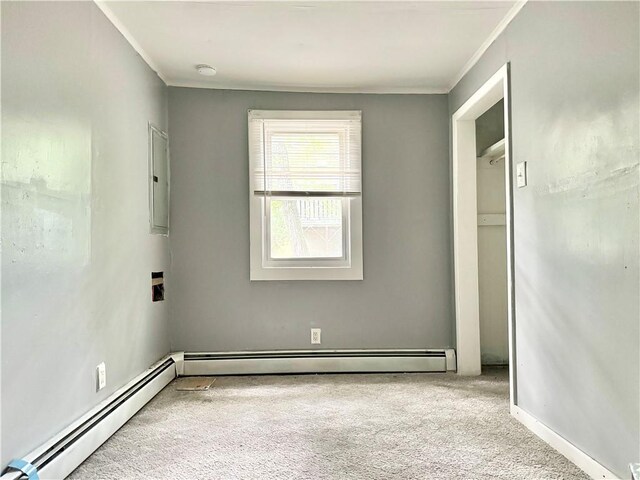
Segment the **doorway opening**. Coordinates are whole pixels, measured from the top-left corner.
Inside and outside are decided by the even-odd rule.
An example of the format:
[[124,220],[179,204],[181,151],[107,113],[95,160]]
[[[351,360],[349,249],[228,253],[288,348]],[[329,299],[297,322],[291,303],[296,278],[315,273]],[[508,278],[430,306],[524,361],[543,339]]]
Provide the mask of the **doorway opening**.
[[475,120],[476,134],[477,168],[476,173],[478,221],[478,262],[480,339],[481,367],[508,367],[509,354],[508,347],[506,219],[506,180],[505,161],[504,100],[503,98]]
[[510,398],[511,406],[516,404],[515,380],[516,376],[513,294],[513,235],[512,172],[510,154],[509,66],[507,63],[455,112],[452,119],[453,161],[453,212],[457,371],[463,375],[480,375],[483,364],[509,364]]

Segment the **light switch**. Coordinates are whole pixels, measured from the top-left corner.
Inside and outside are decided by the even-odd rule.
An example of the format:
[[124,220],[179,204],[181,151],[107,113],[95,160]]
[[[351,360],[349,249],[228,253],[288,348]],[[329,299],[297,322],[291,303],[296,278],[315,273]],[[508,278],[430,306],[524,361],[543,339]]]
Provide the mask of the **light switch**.
[[96,390],[98,391],[102,389],[106,386],[106,367],[104,362],[102,362],[96,367],[97,377],[97,381]]
[[521,162],[517,164],[516,169],[516,175],[517,187],[520,188],[525,187],[527,184],[527,173],[526,162]]

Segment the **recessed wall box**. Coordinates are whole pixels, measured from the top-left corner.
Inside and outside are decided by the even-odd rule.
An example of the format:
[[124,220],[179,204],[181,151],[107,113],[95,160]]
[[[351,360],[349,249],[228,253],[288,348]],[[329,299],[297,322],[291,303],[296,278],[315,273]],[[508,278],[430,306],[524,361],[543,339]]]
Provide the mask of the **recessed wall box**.
[[151,272],[152,286],[152,302],[164,301],[164,285],[163,272]]

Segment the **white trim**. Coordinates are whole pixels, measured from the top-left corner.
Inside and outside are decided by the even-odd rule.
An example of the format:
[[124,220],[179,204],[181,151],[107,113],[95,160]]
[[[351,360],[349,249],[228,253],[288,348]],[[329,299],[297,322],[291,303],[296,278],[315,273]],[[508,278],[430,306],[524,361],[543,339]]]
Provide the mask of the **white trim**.
[[512,416],[514,417],[532,432],[557,451],[594,479],[615,479],[620,478],[598,462],[552,430],[528,413],[516,405],[511,405],[510,411]]
[[[135,393],[113,411],[105,418],[80,437],[39,471],[40,478],[44,479],[55,478],[65,478],[158,393],[176,377],[176,368],[169,367]],[[51,439],[22,458],[32,463],[54,445],[69,435],[77,428],[97,414],[120,395],[153,372],[158,367],[167,361],[172,356],[167,356],[136,377]],[[17,480],[23,476],[20,472],[12,471],[1,476],[0,480]]]
[[[447,372],[447,362],[445,350],[402,350],[389,350],[383,351],[375,350],[340,351],[311,350],[307,351],[299,351],[297,355],[293,352],[240,352],[218,353],[185,353],[184,375],[246,375],[269,374],[335,373],[414,372]],[[191,355],[200,355],[211,356],[214,358],[190,358]],[[425,355],[429,351],[432,355]]]
[[263,234],[264,228],[263,223],[264,219],[262,202],[264,197],[254,195],[251,191],[250,198],[250,281],[305,280],[340,280],[359,281],[363,280],[363,247],[362,224],[362,200],[360,196],[348,199],[350,212],[348,237],[350,256],[350,267],[328,267],[318,266],[296,267],[277,267],[271,268],[263,266]]
[[396,353],[409,354],[416,354],[431,353],[442,354],[454,349],[435,349],[403,348],[401,349],[391,348],[371,349],[365,348],[363,349],[311,349],[279,350],[245,350],[223,351],[206,351],[178,352],[183,358],[195,355],[237,356],[240,355],[307,355],[340,354],[358,354],[375,353],[392,354]]
[[505,16],[473,55],[453,79],[448,90],[449,93],[481,58],[491,45],[507,27],[524,6],[528,0],[518,0],[507,13]]
[[507,309],[509,363],[510,361],[509,374],[510,404],[514,406],[517,402],[517,391],[516,387],[517,377],[517,349],[515,341],[516,329],[515,304],[515,256],[513,248],[514,244],[513,199],[513,176],[511,144],[512,133],[511,132],[510,79],[509,64],[507,63],[501,68],[500,73],[502,80],[505,140],[504,147],[505,191],[505,221],[507,268]]
[[174,359],[176,371],[176,376],[183,376],[184,372],[184,352],[175,352],[170,354],[170,357]]
[[502,67],[452,115],[453,220],[454,240],[454,289],[455,297],[457,369],[459,374],[468,375],[478,375],[481,371],[479,319],[478,264],[477,236],[478,224],[476,175],[477,165],[475,130],[475,120],[501,99],[504,99],[505,137],[505,158],[504,162],[505,174],[507,253],[507,286],[510,381],[510,404],[516,404],[516,369],[514,333],[513,296],[512,203],[512,180],[510,150],[509,83],[509,70],[507,64]]
[[455,372],[457,368],[456,355],[455,349],[445,349],[446,367],[447,372],[451,371]]
[[454,263],[456,331],[456,347],[458,359],[457,372],[464,375],[477,375],[481,374],[479,315],[477,231],[476,178],[476,170],[472,168],[460,168],[458,158],[475,156],[475,123],[471,121],[459,122],[454,120],[452,128],[453,150],[453,197]]
[[213,85],[211,82],[191,80],[167,80],[167,85],[172,87],[201,88],[217,90],[262,91],[283,92],[312,93],[324,93],[371,94],[378,94],[382,95],[389,94],[409,95],[416,94],[448,94],[450,89],[446,87],[437,88],[425,87],[364,87],[366,88],[354,87],[292,86],[278,86],[261,84],[251,85],[239,85],[231,83],[227,84],[217,82]]
[[107,4],[108,2],[104,0],[94,0],[94,2],[107,18],[123,36],[133,48],[166,85],[168,85],[168,81],[157,65],[145,51],[129,31],[110,8]]
[[304,119],[340,120],[357,122],[357,126],[351,127],[357,132],[356,139],[347,137],[359,143],[357,153],[351,151],[350,155],[358,156],[357,163],[360,167],[360,179],[362,179],[361,165],[362,147],[362,112],[357,110],[259,110],[249,109],[248,114],[248,139],[250,224],[250,281],[304,280],[347,280],[354,281],[363,280],[362,209],[362,194],[346,198],[342,200],[343,216],[343,257],[334,259],[271,260],[269,253],[269,197],[255,194],[254,182],[256,165],[264,162],[264,151],[257,152],[255,147],[264,141],[264,130],[255,127],[261,119],[291,120]]
[[291,119],[314,120],[341,120],[362,119],[362,110],[268,110],[248,109],[249,119],[287,120]]

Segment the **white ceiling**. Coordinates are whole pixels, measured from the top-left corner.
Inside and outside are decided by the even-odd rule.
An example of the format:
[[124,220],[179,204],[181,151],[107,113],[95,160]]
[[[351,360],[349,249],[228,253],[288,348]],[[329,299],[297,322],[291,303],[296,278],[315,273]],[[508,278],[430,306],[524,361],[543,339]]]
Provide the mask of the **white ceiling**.
[[[397,1],[375,2],[344,1],[338,2],[298,1],[294,2],[188,1],[106,1],[97,3],[168,85],[237,89],[342,92],[418,93],[447,92],[474,55],[514,13],[516,1],[436,1],[409,2]],[[196,64],[210,64],[218,70],[216,77],[203,77],[195,71]]]

